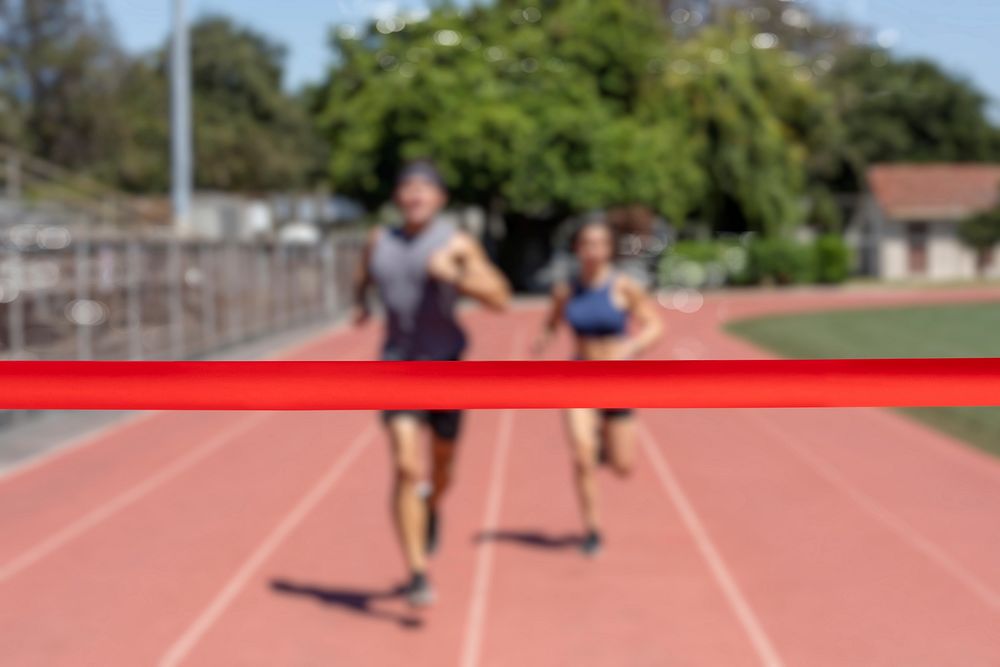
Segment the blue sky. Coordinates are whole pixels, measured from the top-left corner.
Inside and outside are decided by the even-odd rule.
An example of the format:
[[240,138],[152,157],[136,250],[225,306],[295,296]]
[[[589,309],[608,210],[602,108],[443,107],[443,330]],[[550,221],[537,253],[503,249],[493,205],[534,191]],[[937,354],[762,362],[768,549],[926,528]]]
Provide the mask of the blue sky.
[[[856,18],[895,42],[894,49],[902,53],[931,56],[952,70],[971,79],[1000,106],[1000,10],[1000,0],[805,0],[805,4],[818,6],[829,15]],[[187,0],[191,17],[209,13],[224,13],[234,16],[285,43],[289,50],[289,84],[294,87],[321,76],[329,59],[327,37],[329,28],[335,24],[359,22],[377,12],[399,10],[416,10],[429,4],[423,0]],[[161,43],[168,30],[170,0],[103,0],[125,46],[134,51],[149,49]]]

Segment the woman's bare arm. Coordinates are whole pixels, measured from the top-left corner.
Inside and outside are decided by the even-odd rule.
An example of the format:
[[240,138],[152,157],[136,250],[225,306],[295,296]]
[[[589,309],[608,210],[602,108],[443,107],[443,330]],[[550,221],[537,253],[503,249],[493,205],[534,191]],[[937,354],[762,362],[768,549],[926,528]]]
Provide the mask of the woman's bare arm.
[[550,304],[543,324],[543,328],[535,342],[532,349],[534,354],[541,355],[553,339],[564,319],[565,307],[570,295],[568,286],[561,282],[554,286],[551,293]]
[[641,356],[657,343],[663,335],[664,327],[662,320],[652,298],[638,283],[627,277],[621,277],[621,287],[626,299],[628,312],[638,326],[636,333],[630,338],[624,347],[623,358],[629,359]]

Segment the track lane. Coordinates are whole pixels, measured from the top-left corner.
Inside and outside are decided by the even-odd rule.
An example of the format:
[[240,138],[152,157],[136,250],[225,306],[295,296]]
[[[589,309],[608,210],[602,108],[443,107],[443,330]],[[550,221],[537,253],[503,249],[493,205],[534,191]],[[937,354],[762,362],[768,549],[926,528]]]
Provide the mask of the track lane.
[[[464,621],[474,585],[475,553],[468,540],[480,530],[486,503],[486,482],[490,475],[502,416],[497,412],[469,412],[454,478],[444,509],[444,543],[431,565],[431,575],[440,599],[431,611],[411,611],[397,592],[405,573],[387,506],[391,478],[388,445],[381,433],[373,447],[339,483],[255,570],[226,609],[188,652],[184,665],[216,665],[221,663],[310,665],[314,664],[391,665],[407,662],[422,665],[457,664],[463,642]],[[520,319],[477,314],[467,316],[472,332],[471,359],[505,358],[517,344]],[[366,420],[375,416],[360,412]]]
[[[600,558],[590,561],[576,552],[581,529],[571,475],[571,460],[560,411],[522,411],[516,416],[497,530],[476,537],[493,545],[493,574],[476,661],[458,663],[464,667],[514,665],[633,665],[692,664],[761,665],[680,517],[664,496],[646,461],[639,457],[636,473],[625,484],[604,472],[599,483],[609,546]],[[563,336],[550,356],[562,359],[571,357],[568,337]],[[530,331],[540,331],[541,312],[520,314]]]
[[304,488],[315,483],[331,460],[339,458],[348,443],[329,437],[332,431],[348,437],[367,424],[362,415],[272,415],[236,441],[216,451],[184,473],[5,583],[0,603],[0,653],[13,664],[30,663],[31,658],[50,665],[103,664],[152,664],[181,633],[213,594],[296,501]]
[[[680,479],[747,593],[788,664],[988,665],[1000,662],[999,618],[991,605],[1000,543],[994,519],[1000,509],[995,474],[998,462],[893,414],[871,410],[789,410],[783,411],[647,412],[647,421],[660,429]],[[671,317],[675,341],[661,352],[688,355],[694,348],[699,358],[753,358],[763,353],[718,331],[717,326],[733,314],[731,296],[708,300],[698,315]],[[795,309],[796,305],[748,295],[739,301],[741,315]],[[858,307],[857,298],[832,299],[837,307]],[[910,294],[906,302],[923,302],[923,296]]]
[[[5,526],[0,541],[0,584],[44,553],[124,506],[134,497],[169,478],[173,469],[194,464],[201,456],[228,442],[228,433],[239,433],[244,417],[231,413],[149,413],[105,429],[76,448],[56,453],[0,479],[0,525]],[[326,355],[338,358],[355,358],[371,345],[357,333],[336,331],[290,348],[281,354],[294,357],[298,355]]]

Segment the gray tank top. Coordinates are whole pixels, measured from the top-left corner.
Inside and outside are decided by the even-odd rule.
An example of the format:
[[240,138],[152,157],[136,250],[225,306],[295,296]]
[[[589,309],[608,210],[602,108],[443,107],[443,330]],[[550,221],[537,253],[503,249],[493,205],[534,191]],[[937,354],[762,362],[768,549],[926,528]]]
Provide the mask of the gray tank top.
[[386,312],[387,328],[382,357],[387,360],[456,360],[462,353],[466,344],[465,336],[455,317],[458,294],[455,288],[431,279],[427,271],[427,264],[433,253],[445,246],[455,235],[456,229],[453,225],[440,221],[434,221],[417,235],[408,238],[399,228],[384,229],[378,236],[370,259],[370,272]]

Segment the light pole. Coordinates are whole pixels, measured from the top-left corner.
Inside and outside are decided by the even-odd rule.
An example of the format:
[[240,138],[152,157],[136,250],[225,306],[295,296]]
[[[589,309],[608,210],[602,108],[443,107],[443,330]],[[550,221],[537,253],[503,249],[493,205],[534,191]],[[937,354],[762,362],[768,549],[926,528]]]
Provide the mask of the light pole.
[[171,196],[173,221],[176,232],[185,229],[189,223],[192,183],[192,150],[189,30],[186,18],[185,0],[172,0],[171,65],[170,69],[171,91]]
[[185,9],[185,0],[172,0],[171,70],[171,176],[173,232],[168,242],[167,270],[169,357],[176,359],[183,358],[185,351],[184,339],[183,264],[179,237],[189,231],[192,182],[192,151],[189,34]]

